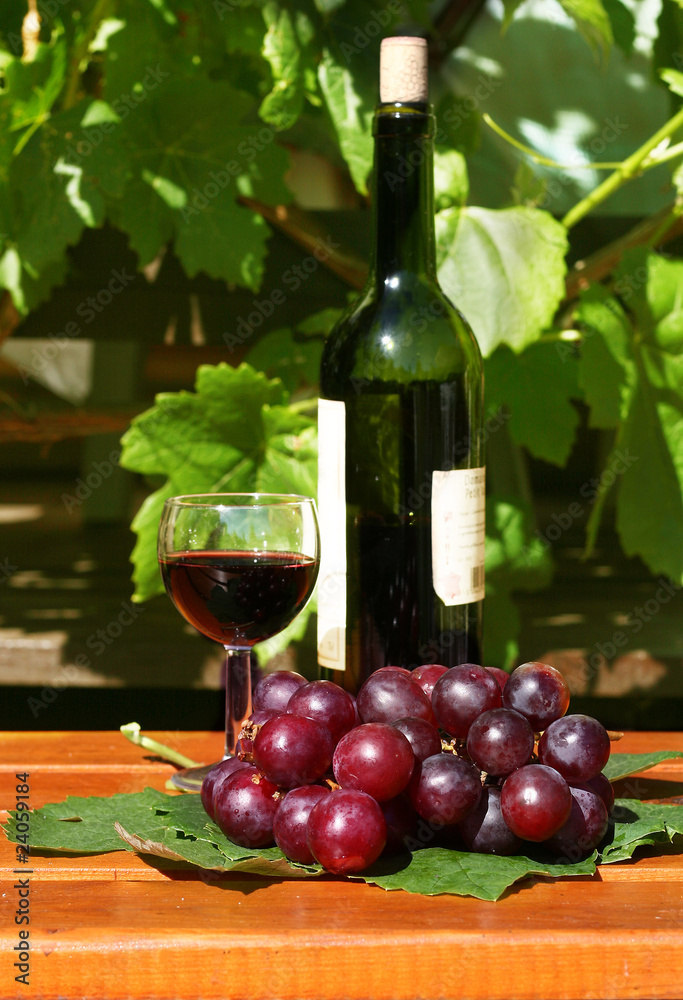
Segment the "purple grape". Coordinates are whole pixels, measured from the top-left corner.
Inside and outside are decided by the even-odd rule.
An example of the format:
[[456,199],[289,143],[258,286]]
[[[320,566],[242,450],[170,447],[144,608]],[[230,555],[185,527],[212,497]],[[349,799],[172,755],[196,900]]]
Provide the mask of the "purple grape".
[[497,680],[501,688],[501,690],[504,689],[509,678],[510,674],[506,671],[500,668],[494,667],[485,667]]
[[418,813],[423,819],[438,826],[448,826],[458,824],[468,812],[478,802],[482,789],[479,773],[473,765],[461,758],[448,753],[439,753],[416,765],[415,771],[409,787],[411,802]]
[[496,708],[483,713],[471,724],[467,739],[467,752],[477,767],[494,776],[503,776],[528,763],[532,757],[534,746],[534,732],[525,718],[518,713],[506,708]]
[[576,714],[559,719],[547,727],[539,742],[538,753],[540,762],[557,769],[568,781],[575,783],[587,781],[600,773],[609,759],[611,746],[608,733],[602,725],[595,719],[586,715]]
[[538,842],[546,840],[559,830],[569,816],[572,800],[570,790],[564,778],[553,768],[539,764],[531,764],[519,768],[505,779],[501,793],[501,811],[506,824],[520,839]]
[[448,667],[438,664],[426,664],[418,667],[413,670],[411,675],[413,682],[418,684],[430,701],[435,684],[441,675],[447,671]]
[[307,838],[309,847],[315,859],[328,871],[335,874],[348,874],[361,871],[370,865],[379,857],[386,843],[386,824],[380,807],[374,798],[362,791],[341,788],[330,792],[311,811],[307,826]]
[[384,854],[396,854],[406,851],[409,845],[414,842],[415,835],[417,831],[418,816],[408,799],[402,794],[379,804],[387,827],[387,839]]
[[248,766],[248,762],[242,760],[238,757],[229,757],[213,766],[206,774],[202,783],[200,795],[203,807],[211,819],[215,818],[214,806],[213,801],[215,788],[234,772]]
[[611,783],[605,774],[601,773],[586,781],[575,785],[578,787],[584,787],[598,795],[603,800],[609,816],[613,808],[615,796],[614,789]]
[[410,743],[415,757],[420,761],[441,752],[441,741],[438,731],[433,724],[424,719],[413,717],[406,717],[391,724],[404,734]]
[[468,850],[480,853],[503,855],[511,855],[519,853],[522,847],[522,841],[509,829],[502,816],[500,800],[501,792],[499,788],[487,785],[483,787],[481,796],[478,802],[459,824],[460,831]]
[[407,668],[394,665],[386,665],[377,669],[376,673],[385,672],[391,671],[397,673],[410,677],[412,676],[412,672]]
[[[256,726],[260,726],[270,719],[284,713],[271,709],[269,710],[255,710],[249,717],[247,722]],[[247,736],[243,736],[237,741],[236,752],[242,755],[244,760],[251,761],[253,757],[253,739]]]
[[403,673],[397,668],[381,668],[370,675],[361,688],[357,697],[357,706],[360,718],[364,724],[373,722],[390,724],[398,719],[406,717],[418,717],[433,722],[434,718],[430,702],[419,686],[412,681],[410,672]]
[[439,726],[454,738],[466,739],[470,727],[476,718],[484,712],[499,707],[502,699],[501,689],[497,681],[484,667],[473,664],[462,664],[449,669],[436,682],[432,695],[432,706]]
[[330,792],[329,788],[318,785],[306,785],[292,789],[286,794],[276,813],[273,825],[273,833],[276,844],[289,859],[304,864],[312,864],[315,860],[308,845],[307,836],[307,825],[310,814],[315,805]]
[[541,732],[554,721],[562,717],[568,709],[570,697],[569,689],[561,673],[550,665],[535,661],[519,665],[511,674],[503,690],[503,705],[520,713],[527,719],[535,732]]
[[249,848],[257,848],[269,846],[274,842],[273,833],[273,822],[283,794],[277,786],[269,781],[251,764],[229,775],[216,792],[214,798],[215,821],[225,836],[238,845]]
[[327,726],[331,733],[335,745],[343,735],[356,725],[356,713],[354,700],[351,695],[334,682],[326,680],[317,680],[301,686],[294,693],[290,699],[287,708],[287,714],[304,716],[321,722]]
[[571,862],[575,862],[590,854],[604,837],[608,827],[608,814],[605,804],[600,796],[586,787],[570,787],[572,801],[569,816],[561,828],[548,840],[547,848]]
[[296,672],[287,670],[273,671],[261,679],[255,686],[252,697],[252,707],[254,711],[267,710],[273,710],[284,713],[290,698],[299,687],[307,683],[306,678]]
[[295,715],[280,715],[268,721],[261,727],[254,740],[254,762],[266,777],[275,784],[284,788],[293,788],[300,785],[311,784],[327,772],[332,761],[333,743],[330,732],[324,724],[313,719]]
[[416,762],[410,743],[404,734],[391,725],[380,723],[367,723],[353,729],[341,739],[334,750],[333,763],[333,772],[336,780],[342,787],[366,792],[379,802],[393,798],[405,789],[411,777]]

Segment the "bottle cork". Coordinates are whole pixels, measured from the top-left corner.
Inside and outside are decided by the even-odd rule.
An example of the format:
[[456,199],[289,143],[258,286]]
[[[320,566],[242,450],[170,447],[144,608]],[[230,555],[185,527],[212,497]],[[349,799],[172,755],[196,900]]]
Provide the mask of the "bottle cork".
[[382,39],[380,51],[380,103],[403,103],[424,102],[428,101],[427,48],[427,43],[424,38],[409,36],[395,36]]

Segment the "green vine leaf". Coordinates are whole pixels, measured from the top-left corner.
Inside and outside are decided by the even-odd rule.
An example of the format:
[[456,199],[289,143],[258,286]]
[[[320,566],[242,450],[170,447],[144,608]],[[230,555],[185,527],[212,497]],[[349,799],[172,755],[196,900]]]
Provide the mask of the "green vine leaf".
[[318,80],[337,135],[341,151],[347,163],[356,188],[362,194],[367,194],[367,179],[371,169],[373,156],[371,129],[374,108],[364,102],[357,89],[354,77],[349,68],[336,60],[330,49],[325,48],[318,69]]
[[499,211],[472,207],[447,209],[436,215],[436,232],[440,282],[447,295],[457,304],[472,326],[484,356],[490,355],[501,342],[518,353],[538,339],[552,323],[554,315],[564,295],[565,257],[567,249],[566,230],[548,213],[537,209],[519,206]]
[[[504,406],[509,416],[508,426],[513,439],[536,457],[560,466],[566,463],[574,443],[580,415],[571,401],[581,398],[578,380],[578,356],[575,351],[565,352],[561,341],[534,343],[517,355],[505,346],[500,346],[485,362],[485,382],[487,406],[496,410]],[[549,385],[553,386],[552,395],[546,390]]]

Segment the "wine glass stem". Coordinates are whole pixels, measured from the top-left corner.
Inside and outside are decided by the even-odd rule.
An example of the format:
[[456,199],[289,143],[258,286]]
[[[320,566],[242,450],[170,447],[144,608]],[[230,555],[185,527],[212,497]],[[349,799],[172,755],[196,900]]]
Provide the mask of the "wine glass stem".
[[251,672],[250,649],[244,649],[225,647],[226,653],[225,670],[226,714],[225,756],[234,756],[237,741],[242,724],[248,718],[252,711],[251,690]]

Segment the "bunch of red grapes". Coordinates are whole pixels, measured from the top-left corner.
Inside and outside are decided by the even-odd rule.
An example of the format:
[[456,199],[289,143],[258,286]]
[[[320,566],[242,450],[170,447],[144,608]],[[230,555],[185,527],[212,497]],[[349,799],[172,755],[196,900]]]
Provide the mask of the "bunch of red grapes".
[[245,847],[262,848],[276,843],[288,858],[303,865],[317,862],[327,871],[343,875],[362,871],[382,855],[434,844],[499,855],[523,854],[528,843],[541,844],[560,861],[576,861],[590,853],[604,837],[615,795],[602,771],[610,755],[610,735],[595,718],[568,714],[569,690],[560,672],[541,662],[528,662],[510,673],[469,663],[449,668],[431,663],[412,670],[389,666],[372,673],[355,698],[331,681],[310,681],[291,671],[274,672],[261,680],[254,690],[254,712],[241,734],[239,756],[218,763],[205,778],[201,794],[204,808],[230,840]]

